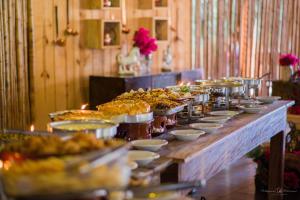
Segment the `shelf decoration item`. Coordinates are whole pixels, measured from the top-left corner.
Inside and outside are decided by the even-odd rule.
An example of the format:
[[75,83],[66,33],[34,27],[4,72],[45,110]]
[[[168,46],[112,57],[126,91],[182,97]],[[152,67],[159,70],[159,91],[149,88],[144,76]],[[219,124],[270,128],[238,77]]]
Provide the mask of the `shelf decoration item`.
[[171,66],[173,59],[172,53],[170,45],[168,45],[166,49],[165,51],[164,49],[163,56],[163,64],[162,71],[164,72],[168,72],[172,71]]
[[116,58],[117,59],[117,63],[119,67],[119,72],[118,70],[119,75],[137,75],[138,73],[138,68],[140,65],[140,52],[139,48],[135,47],[133,47],[127,56],[122,50],[121,53],[118,54]]
[[106,45],[110,45],[112,41],[112,39],[109,33],[106,33],[104,39],[104,44]]
[[81,35],[81,43],[84,48],[97,49],[106,49],[119,48],[121,45],[121,21],[115,20],[103,20],[90,19],[86,20],[82,20],[81,25],[82,34]]
[[112,2],[109,0],[103,0],[103,6],[106,7],[111,7],[112,6]]
[[287,81],[290,80],[294,80],[295,78],[299,73],[299,69],[296,69],[296,67],[299,62],[299,60],[295,55],[291,54],[282,54],[280,57],[279,62],[280,64],[283,68],[283,76],[282,78]]
[[140,54],[140,74],[148,74],[151,72],[152,58],[152,53],[156,51],[157,49],[156,39],[151,37],[150,35],[150,31],[142,27],[137,31],[136,31],[133,39],[134,41],[134,47],[135,47],[139,48]]
[[121,5],[121,1],[123,0],[79,0],[81,1],[80,4],[82,9],[108,9],[115,8],[119,9]]

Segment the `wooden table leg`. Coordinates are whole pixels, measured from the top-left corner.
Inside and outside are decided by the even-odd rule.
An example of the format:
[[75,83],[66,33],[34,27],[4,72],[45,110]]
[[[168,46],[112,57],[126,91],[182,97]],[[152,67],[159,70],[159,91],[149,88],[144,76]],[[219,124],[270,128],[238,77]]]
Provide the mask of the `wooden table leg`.
[[283,199],[283,194],[282,196],[283,188],[284,170],[285,150],[285,133],[283,132],[278,133],[278,134],[271,138],[270,151],[269,173],[269,181],[268,179],[269,191],[270,191],[268,199],[271,200]]

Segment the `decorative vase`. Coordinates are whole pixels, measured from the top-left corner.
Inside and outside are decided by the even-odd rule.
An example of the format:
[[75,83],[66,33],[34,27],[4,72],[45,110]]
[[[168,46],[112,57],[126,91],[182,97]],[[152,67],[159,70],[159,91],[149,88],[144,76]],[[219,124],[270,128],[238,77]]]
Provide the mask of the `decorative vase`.
[[144,75],[151,74],[153,61],[152,58],[152,54],[148,54],[150,55],[141,55],[140,60],[140,75]]

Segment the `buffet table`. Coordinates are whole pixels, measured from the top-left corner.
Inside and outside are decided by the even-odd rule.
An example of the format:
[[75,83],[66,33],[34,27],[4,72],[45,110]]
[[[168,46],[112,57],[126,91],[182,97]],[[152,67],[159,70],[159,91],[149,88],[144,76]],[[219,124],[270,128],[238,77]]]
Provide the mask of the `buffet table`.
[[[270,191],[276,191],[283,186],[284,153],[285,149],[285,136],[288,131],[287,124],[287,108],[293,105],[294,101],[279,101],[270,105],[262,112],[258,114],[241,114],[232,119],[221,128],[217,133],[204,136],[193,142],[184,142],[176,140],[171,136],[167,134],[160,137],[168,140],[169,144],[158,153],[162,156],[171,159],[175,162],[166,169],[161,175],[163,182],[176,181],[174,182],[201,180],[207,180],[234,162],[259,145],[271,139],[271,147],[270,166],[269,185]],[[272,199],[281,196],[277,195],[270,195]]]

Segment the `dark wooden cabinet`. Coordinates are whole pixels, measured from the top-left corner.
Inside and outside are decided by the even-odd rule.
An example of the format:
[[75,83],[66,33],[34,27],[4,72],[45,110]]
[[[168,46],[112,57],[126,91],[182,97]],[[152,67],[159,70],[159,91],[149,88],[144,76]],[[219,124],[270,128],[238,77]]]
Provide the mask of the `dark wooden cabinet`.
[[191,82],[197,79],[201,79],[201,74],[200,70],[190,70],[192,71],[178,72],[174,72],[157,74],[141,76],[90,76],[90,97],[89,99],[91,108],[95,108],[97,105],[108,102],[124,92],[132,90],[136,90],[140,88],[146,89],[151,88],[161,88],[172,85],[176,85],[180,81],[187,81]]

